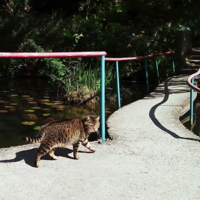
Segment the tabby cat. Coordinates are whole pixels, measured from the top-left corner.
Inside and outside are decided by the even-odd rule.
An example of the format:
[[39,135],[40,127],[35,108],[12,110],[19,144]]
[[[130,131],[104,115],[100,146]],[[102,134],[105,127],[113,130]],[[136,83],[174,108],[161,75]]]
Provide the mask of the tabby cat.
[[41,143],[36,153],[35,161],[34,163],[35,167],[39,167],[38,163],[40,159],[43,155],[48,154],[51,158],[56,160],[57,158],[58,157],[54,155],[55,148],[58,147],[63,147],[68,145],[71,144],[73,145],[73,155],[75,159],[79,159],[78,155],[77,154],[80,143],[91,151],[95,153],[95,150],[90,144],[88,140],[89,135],[93,132],[97,132],[100,125],[99,120],[99,116],[94,116],[88,115],[90,116],[86,116],[83,120],[77,119],[79,118],[73,119],[68,119],[60,121],[54,121],[42,126],[37,136],[35,137],[22,137],[21,139],[27,142],[31,143],[35,143],[39,142]]

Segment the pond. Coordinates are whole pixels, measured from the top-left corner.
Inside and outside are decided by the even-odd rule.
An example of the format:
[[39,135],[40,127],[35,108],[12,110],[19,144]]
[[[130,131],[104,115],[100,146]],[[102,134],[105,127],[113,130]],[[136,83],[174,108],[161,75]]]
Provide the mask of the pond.
[[[0,79],[0,148],[14,146],[24,144],[24,142],[20,141],[19,137],[24,135],[31,136],[35,136],[39,130],[40,126],[54,120],[58,120],[69,117],[78,117],[82,118],[88,114],[93,115],[100,115],[100,102],[90,105],[68,105],[64,104],[61,98],[57,94],[57,88],[53,85],[47,80],[43,79],[25,79]],[[144,97],[146,94],[146,87],[144,83],[138,84],[129,82],[127,83],[122,83],[122,106]],[[106,101],[106,118],[117,109],[117,101]],[[154,85],[150,86],[150,92],[157,86]]]

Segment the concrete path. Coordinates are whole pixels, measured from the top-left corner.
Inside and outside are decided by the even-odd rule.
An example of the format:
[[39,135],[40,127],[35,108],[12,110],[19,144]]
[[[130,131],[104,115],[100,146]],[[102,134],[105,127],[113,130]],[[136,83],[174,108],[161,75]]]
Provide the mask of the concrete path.
[[8,148],[0,149],[0,200],[21,200],[25,199],[32,200],[42,199],[43,200],[64,199],[111,200],[133,200],[137,199],[146,200],[200,200],[200,148],[199,137],[195,135],[184,127],[179,120],[179,115],[187,109],[189,104],[189,89],[186,83],[186,75],[171,78],[160,84],[158,88],[147,97],[123,107],[110,116],[107,122],[109,129],[109,133],[113,139],[101,145],[93,144],[97,151],[92,154],[82,146],[79,153],[81,160],[70,159],[72,155],[72,147],[57,150],[56,153],[60,158],[56,161],[51,160],[45,156],[40,162],[40,167],[36,168],[32,167],[35,151],[39,144],[26,145]]

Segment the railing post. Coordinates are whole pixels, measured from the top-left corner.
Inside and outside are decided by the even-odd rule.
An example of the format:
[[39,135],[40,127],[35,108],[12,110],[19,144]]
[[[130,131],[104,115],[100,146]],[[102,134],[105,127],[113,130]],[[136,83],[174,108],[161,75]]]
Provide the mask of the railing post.
[[173,60],[172,62],[172,67],[173,73],[175,76],[175,65]]
[[[193,120],[194,113],[194,100],[193,102],[194,98],[194,89],[191,88],[190,91],[190,125],[192,126],[194,122],[193,123],[194,119]],[[194,84],[194,78],[192,78],[191,81],[192,84]]]
[[158,84],[160,84],[160,79],[159,72],[157,58],[156,60],[156,68],[158,81]]
[[148,73],[148,69],[147,60],[145,57],[144,62],[145,71],[146,79],[146,84],[147,92],[149,95],[149,86]]
[[100,95],[101,103],[100,107],[101,117],[100,123],[101,121],[101,132],[102,142],[105,142],[105,122],[106,124],[105,119],[105,56],[102,56],[101,59],[101,78],[100,83],[101,81]]
[[116,61],[116,78],[117,92],[118,107],[119,108],[121,108],[121,103],[120,98],[121,100],[120,95],[120,87],[119,74],[119,70],[118,61]]

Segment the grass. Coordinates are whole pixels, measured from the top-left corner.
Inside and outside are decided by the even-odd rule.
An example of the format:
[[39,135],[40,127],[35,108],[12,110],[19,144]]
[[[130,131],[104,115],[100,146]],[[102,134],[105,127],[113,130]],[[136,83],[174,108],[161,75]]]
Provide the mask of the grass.
[[[65,79],[65,88],[66,92],[73,91],[77,91],[85,86],[94,92],[97,93],[100,91],[100,66],[91,67],[91,64],[90,66],[86,68],[86,66],[79,63],[74,66],[73,67],[66,76]],[[112,78],[112,66],[108,66],[107,68],[106,66],[106,85],[107,83],[108,85]]]

